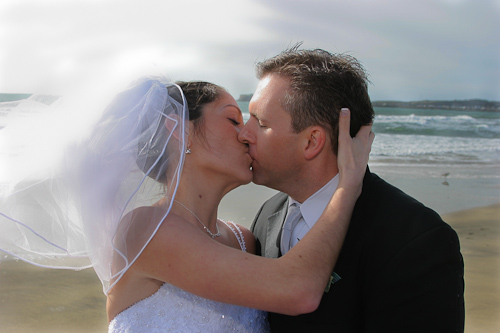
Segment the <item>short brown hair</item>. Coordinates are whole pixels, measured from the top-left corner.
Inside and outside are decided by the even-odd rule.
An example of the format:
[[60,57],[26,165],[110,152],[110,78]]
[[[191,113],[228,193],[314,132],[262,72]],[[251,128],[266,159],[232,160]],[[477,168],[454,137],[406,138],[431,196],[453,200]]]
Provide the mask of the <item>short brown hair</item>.
[[269,59],[257,64],[257,78],[261,79],[267,75],[276,74],[290,79],[290,89],[286,94],[282,106],[285,111],[289,113],[292,119],[292,126],[295,132],[299,132],[310,126],[318,125],[324,127],[330,134],[334,154],[338,153],[338,120],[340,109],[346,107],[351,110],[351,123],[350,132],[353,137],[359,130],[361,126],[371,123],[374,117],[374,111],[368,93],[368,79],[366,71],[358,60],[348,54],[333,54],[321,49],[299,50],[299,44]]

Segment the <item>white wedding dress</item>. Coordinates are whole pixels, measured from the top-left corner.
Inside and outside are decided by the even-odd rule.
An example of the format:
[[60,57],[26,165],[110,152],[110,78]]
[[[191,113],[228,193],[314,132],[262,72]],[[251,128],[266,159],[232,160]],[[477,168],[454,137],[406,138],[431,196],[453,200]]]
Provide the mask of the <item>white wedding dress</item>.
[[[270,332],[267,320],[267,312],[249,308],[214,301],[197,296],[165,282],[158,291],[149,297],[140,301],[118,314],[110,323],[108,332],[242,332]],[[229,226],[240,242],[243,251],[246,250],[237,225],[229,222],[224,222]]]

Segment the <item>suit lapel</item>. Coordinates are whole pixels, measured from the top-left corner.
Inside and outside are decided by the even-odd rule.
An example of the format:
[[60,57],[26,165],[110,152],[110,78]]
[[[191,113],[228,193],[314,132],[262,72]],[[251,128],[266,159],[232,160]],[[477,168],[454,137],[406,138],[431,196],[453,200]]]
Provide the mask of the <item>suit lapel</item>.
[[281,208],[277,212],[272,215],[268,217],[267,229],[266,244],[264,255],[269,258],[277,258],[281,255],[280,250],[281,232],[287,210],[286,209],[288,202],[288,198],[283,204]]

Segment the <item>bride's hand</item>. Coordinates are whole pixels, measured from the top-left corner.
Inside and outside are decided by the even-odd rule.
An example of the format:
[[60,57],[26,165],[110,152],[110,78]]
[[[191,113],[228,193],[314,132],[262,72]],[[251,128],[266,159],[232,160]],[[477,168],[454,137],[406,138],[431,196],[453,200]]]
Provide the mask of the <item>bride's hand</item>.
[[340,111],[339,124],[339,128],[338,149],[337,160],[340,177],[339,182],[339,188],[358,190],[358,196],[361,192],[363,179],[365,174],[371,148],[375,135],[371,130],[372,125],[362,126],[354,138],[350,137],[350,109],[344,108]]

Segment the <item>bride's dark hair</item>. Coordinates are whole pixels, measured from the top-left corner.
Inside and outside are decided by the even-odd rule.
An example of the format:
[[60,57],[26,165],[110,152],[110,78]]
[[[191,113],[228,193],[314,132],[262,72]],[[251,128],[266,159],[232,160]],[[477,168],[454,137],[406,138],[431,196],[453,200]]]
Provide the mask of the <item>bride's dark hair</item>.
[[[203,108],[208,104],[217,100],[225,89],[213,83],[202,81],[191,81],[187,82],[179,81],[175,83],[181,88],[186,100],[189,112],[189,120],[194,124],[194,135],[201,135],[203,138]],[[148,176],[165,185],[167,178],[168,165],[173,161],[169,161],[168,146],[167,147],[167,152],[162,155],[159,161],[155,163],[161,153],[168,136],[166,127],[164,126],[165,118],[162,117],[152,141],[153,143],[148,147],[147,157],[141,168],[146,173],[155,164],[148,174]],[[177,102],[182,103],[182,97],[174,85],[168,88],[170,94]]]
[[189,120],[194,122],[195,127],[195,131],[199,131],[202,120],[203,120],[202,113],[204,106],[216,100],[220,97],[220,93],[225,90],[225,89],[215,84],[203,81],[191,81],[187,82],[181,81],[175,82],[182,90],[187,102],[189,111]]

